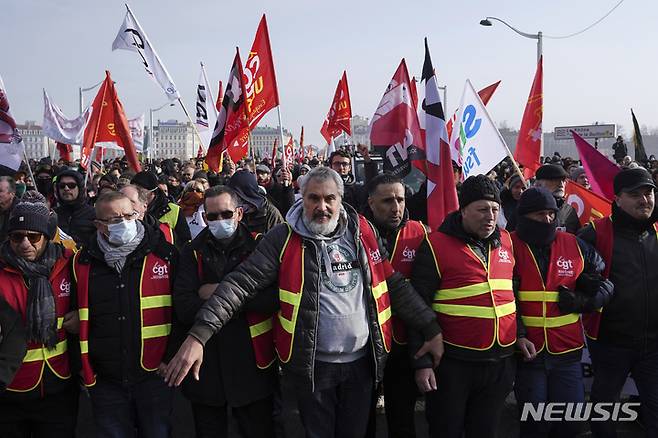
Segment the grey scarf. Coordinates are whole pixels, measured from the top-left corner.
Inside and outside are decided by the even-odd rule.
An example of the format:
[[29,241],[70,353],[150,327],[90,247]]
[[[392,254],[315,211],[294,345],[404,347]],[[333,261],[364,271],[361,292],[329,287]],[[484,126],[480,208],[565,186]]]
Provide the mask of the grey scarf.
[[140,244],[144,237],[145,232],[143,224],[139,221],[137,221],[137,234],[134,239],[126,244],[120,246],[116,246],[110,243],[104,234],[98,231],[97,234],[97,240],[99,248],[103,252],[104,258],[108,266],[115,269],[119,273],[121,272],[125,264],[127,258],[137,247]]
[[49,242],[41,258],[32,262],[17,256],[11,249],[9,242],[5,242],[0,249],[2,257],[8,265],[23,273],[28,287],[27,305],[26,310],[27,340],[43,344],[49,349],[53,349],[57,342],[56,311],[54,294],[49,279],[52,268],[57,260],[62,256],[62,246]]

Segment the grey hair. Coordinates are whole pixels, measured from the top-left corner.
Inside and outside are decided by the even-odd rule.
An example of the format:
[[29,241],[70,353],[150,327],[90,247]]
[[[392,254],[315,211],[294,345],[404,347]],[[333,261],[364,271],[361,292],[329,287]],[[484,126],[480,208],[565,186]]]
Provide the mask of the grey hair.
[[8,191],[11,193],[16,193],[16,184],[14,179],[10,176],[0,176],[0,182],[7,182],[8,184]]
[[236,192],[230,187],[221,185],[211,187],[205,191],[204,196],[204,208],[206,207],[206,203],[207,199],[212,198],[218,197],[224,194],[228,194],[234,206],[237,207],[241,205],[240,200]]
[[134,190],[137,194],[138,199],[140,202],[148,204],[148,195],[149,191],[140,186],[133,184],[128,184],[124,186],[118,191],[124,190],[122,189],[126,188],[130,188]]
[[338,173],[331,168],[318,166],[314,168],[306,174],[298,178],[301,196],[304,196],[305,194],[307,184],[311,179],[315,179],[321,181],[333,180],[337,187],[338,193],[342,199],[344,196],[344,184],[342,179]]

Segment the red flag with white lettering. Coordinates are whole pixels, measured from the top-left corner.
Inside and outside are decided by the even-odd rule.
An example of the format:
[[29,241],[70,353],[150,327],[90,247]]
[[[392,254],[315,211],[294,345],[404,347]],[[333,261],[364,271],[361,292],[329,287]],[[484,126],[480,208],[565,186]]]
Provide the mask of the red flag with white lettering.
[[543,98],[543,58],[540,58],[532,86],[522,120],[518,138],[514,155],[514,159],[520,164],[524,166],[524,178],[531,178],[541,165],[540,161],[542,138]]
[[592,220],[611,215],[611,202],[595,193],[576,183],[568,180],[565,189],[565,195],[566,201],[572,205],[577,213],[582,227]]
[[243,72],[246,95],[247,109],[249,116],[249,126],[252,130],[268,111],[279,105],[279,99],[272,53],[271,49],[268,29],[265,15],[264,13],[257,29],[256,35]]
[[124,149],[130,167],[138,173],[141,169],[128,123],[123,107],[119,99],[109,71],[106,71],[106,77],[99,91],[92,104],[92,114],[85,130],[80,165],[84,170],[88,167],[91,153],[95,144],[102,142],[113,142]]

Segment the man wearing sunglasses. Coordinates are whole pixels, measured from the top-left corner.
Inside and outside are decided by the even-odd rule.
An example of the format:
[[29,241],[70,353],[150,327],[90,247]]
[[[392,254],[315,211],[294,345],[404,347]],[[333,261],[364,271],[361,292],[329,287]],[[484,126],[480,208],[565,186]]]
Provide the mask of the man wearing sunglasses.
[[78,380],[70,377],[69,352],[74,346],[67,342],[67,331],[77,332],[77,312],[70,310],[71,285],[70,262],[74,252],[50,241],[51,231],[50,212],[43,195],[29,190],[11,212],[8,229],[9,239],[0,246],[0,299],[5,301],[19,314],[25,327],[25,338],[23,342],[22,366],[0,394],[0,436],[31,436],[37,438],[55,436],[73,436],[77,417],[78,399]]
[[87,243],[95,230],[94,223],[95,215],[93,207],[89,205],[82,174],[74,170],[64,170],[58,174],[54,182],[55,188],[55,196],[58,205],[54,208],[58,218],[58,226],[68,235],[72,237],[78,246]]
[[171,432],[172,394],[156,372],[163,362],[171,329],[172,315],[171,289],[177,264],[177,252],[174,246],[167,242],[158,228],[146,222],[139,221],[131,200],[120,192],[108,192],[101,195],[96,204],[96,232],[85,246],[74,256],[73,267],[80,320],[81,371],[83,383],[89,387],[93,410],[97,437],[132,436],[136,428],[143,437],[169,437]]
[[[273,394],[277,379],[271,337],[268,342],[262,343],[268,336],[259,334],[258,327],[263,327],[262,322],[269,321],[276,308],[273,294],[263,294],[250,302],[245,312],[240,312],[219,332],[206,342],[206,360],[200,370],[199,381],[189,376],[183,383],[183,393],[191,401],[197,436],[228,437],[227,407],[231,408],[241,433],[245,438],[274,437],[273,412]],[[205,192],[203,215],[208,224],[197,236],[183,248],[173,293],[177,317],[185,326],[185,332],[194,324],[196,314],[224,277],[251,254],[256,246],[256,240],[241,221],[243,215],[236,192],[225,186],[215,186]],[[252,311],[260,311],[261,318]]]

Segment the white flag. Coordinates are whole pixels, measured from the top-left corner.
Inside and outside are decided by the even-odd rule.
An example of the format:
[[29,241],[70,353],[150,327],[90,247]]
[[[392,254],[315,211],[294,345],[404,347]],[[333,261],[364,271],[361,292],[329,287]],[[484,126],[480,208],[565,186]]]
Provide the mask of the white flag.
[[3,81],[0,75],[0,165],[8,167],[15,171],[19,169],[24,151],[24,146],[22,142],[22,138],[19,133],[14,119],[11,115],[9,102]]
[[51,102],[47,93],[44,88],[44,107],[43,130],[44,134],[57,142],[73,145],[74,144],[82,144],[85,129],[91,115],[92,107],[90,106],[84,111],[82,115],[74,119],[69,119],[62,113],[61,109]]
[[131,132],[131,135],[137,152],[143,152],[144,138],[144,124],[145,118],[144,114],[140,115],[140,116],[133,119],[128,119],[128,126]]
[[138,52],[145,68],[150,77],[161,86],[169,100],[172,101],[180,98],[180,95],[173,81],[142,28],[135,17],[130,10],[128,10],[120,29],[112,45],[112,50],[123,49]]
[[202,63],[197,84],[196,117],[196,123],[198,131],[207,131],[209,128],[208,105],[207,104],[209,96],[209,91],[208,84],[206,83]]
[[509,154],[507,145],[489,115],[485,106],[469,80],[467,80],[464,89],[456,121],[460,121],[457,129],[453,129],[450,141],[451,145],[461,151],[463,178],[465,179],[472,175],[486,174]]

